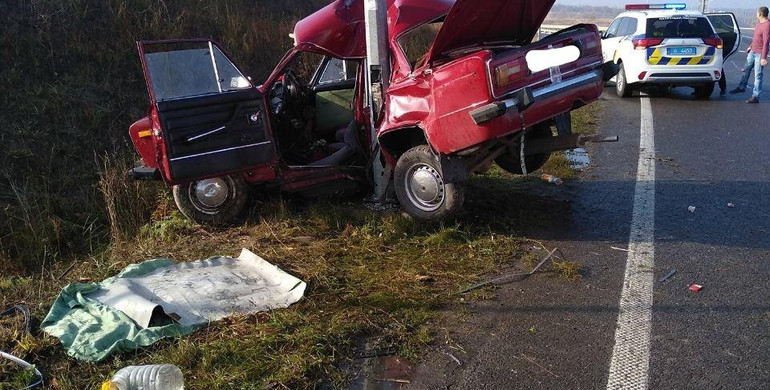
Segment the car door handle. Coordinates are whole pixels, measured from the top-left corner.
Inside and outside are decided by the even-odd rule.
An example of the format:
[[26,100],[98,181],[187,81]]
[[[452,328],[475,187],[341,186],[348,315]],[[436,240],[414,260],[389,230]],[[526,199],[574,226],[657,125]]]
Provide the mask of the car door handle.
[[221,127],[211,130],[205,132],[194,136],[189,137],[185,140],[188,142],[192,142],[211,135],[215,134],[224,130],[228,127],[226,126],[221,126]]
[[192,142],[212,135],[226,130],[228,126],[232,125],[237,118],[237,116],[241,109],[244,103],[238,103],[235,107],[232,115],[227,121],[225,125],[196,135],[187,137],[185,142]]

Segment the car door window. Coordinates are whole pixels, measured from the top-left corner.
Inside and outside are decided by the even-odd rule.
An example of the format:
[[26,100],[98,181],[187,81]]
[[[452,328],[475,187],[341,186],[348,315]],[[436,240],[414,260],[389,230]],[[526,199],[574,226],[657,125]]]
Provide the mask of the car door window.
[[209,42],[194,42],[172,50],[164,51],[145,52],[144,56],[151,83],[153,95],[156,101],[165,101],[219,93],[251,87],[251,84],[220,50]]
[[355,80],[357,72],[357,62],[344,60],[335,58],[330,58],[322,72],[318,80],[318,85],[333,84],[353,80]]
[[624,18],[618,29],[617,35],[623,37],[632,35],[636,32],[638,25],[637,19],[633,18]]
[[616,37],[617,31],[619,27],[620,24],[624,18],[619,18],[615,20],[614,20],[609,27],[606,32],[604,37],[607,38],[612,38]]
[[739,29],[734,15],[730,13],[723,14],[711,14],[707,15],[716,33],[723,40],[724,48],[723,52],[726,59],[737,50],[737,46],[739,43],[740,30]]

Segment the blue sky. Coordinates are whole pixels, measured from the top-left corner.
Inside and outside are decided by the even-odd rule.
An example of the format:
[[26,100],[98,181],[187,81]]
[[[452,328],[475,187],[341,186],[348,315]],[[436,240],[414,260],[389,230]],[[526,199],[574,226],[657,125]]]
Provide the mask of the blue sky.
[[[628,3],[654,3],[677,2],[684,2],[688,3],[688,9],[697,9],[698,4],[698,0],[672,0],[666,1],[652,0],[648,1],[644,0],[630,0],[626,1],[622,0],[557,0],[555,4],[572,5],[587,5],[610,6],[614,6],[618,8],[623,8]],[[770,4],[770,0],[742,0],[738,1],[732,0],[711,0],[710,5],[711,9],[728,8],[755,8],[764,5]]]

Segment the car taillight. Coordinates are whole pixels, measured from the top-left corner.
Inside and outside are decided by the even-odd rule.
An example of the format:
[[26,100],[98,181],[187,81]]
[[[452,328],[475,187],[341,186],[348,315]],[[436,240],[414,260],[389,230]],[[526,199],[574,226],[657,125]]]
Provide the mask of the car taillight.
[[600,46],[600,41],[593,37],[589,37],[582,40],[582,55],[584,56],[589,53],[599,52],[601,51]]
[[722,49],[723,47],[723,41],[721,38],[717,37],[710,37],[708,38],[702,38],[703,43],[707,45],[712,46],[718,49]]
[[646,71],[643,71],[639,73],[638,78],[639,80],[643,80],[645,77],[647,73]]
[[632,38],[633,47],[637,50],[643,50],[655,46],[661,45],[664,39],[662,38],[637,37],[636,37]]
[[524,59],[516,59],[497,66],[494,71],[495,75],[496,83],[498,87],[503,87],[526,77],[527,71],[526,63]]

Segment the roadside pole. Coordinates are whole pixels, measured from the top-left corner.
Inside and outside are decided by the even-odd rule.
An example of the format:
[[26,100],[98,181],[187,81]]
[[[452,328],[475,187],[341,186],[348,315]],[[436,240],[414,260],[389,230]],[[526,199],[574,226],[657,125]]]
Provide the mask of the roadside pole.
[[371,150],[374,187],[374,199],[379,202],[384,202],[387,192],[391,168],[382,164],[381,151],[377,138],[377,130],[376,125],[381,114],[384,101],[384,92],[387,88],[390,75],[390,65],[388,51],[387,0],[364,0],[364,12],[366,31],[367,67],[366,72],[367,100],[369,104],[371,136]]

